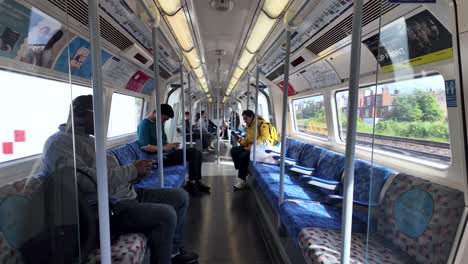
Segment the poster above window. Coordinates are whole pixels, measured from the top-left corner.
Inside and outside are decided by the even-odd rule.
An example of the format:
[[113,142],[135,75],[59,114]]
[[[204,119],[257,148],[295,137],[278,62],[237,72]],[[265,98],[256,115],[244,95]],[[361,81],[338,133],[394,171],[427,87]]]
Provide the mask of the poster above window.
[[407,19],[401,18],[382,28],[381,34],[375,35],[363,41],[363,42],[375,56],[383,72],[391,72],[397,70],[416,66],[446,59],[453,58],[452,35],[427,9]]

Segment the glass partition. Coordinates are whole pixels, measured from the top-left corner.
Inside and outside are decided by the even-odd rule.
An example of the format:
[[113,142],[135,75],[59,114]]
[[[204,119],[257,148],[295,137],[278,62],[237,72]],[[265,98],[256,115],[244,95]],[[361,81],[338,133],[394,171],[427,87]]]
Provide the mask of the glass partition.
[[[81,179],[77,178],[75,163],[86,155],[79,150],[83,145],[82,140],[87,141],[92,140],[87,133],[95,128],[89,122],[87,131],[83,129],[83,119],[79,120],[71,112],[71,101],[81,95],[92,94],[91,85],[91,57],[89,39],[86,31],[68,24],[67,1],[52,3],[58,1],[34,1],[4,0],[0,3],[0,170],[0,242],[1,248],[0,263],[80,263],[86,259],[90,250],[97,247],[96,238],[97,229],[95,216],[85,214],[89,208],[82,195]],[[78,110],[86,112],[86,116],[92,120],[93,107],[92,103]],[[88,145],[90,154],[94,155],[94,145]],[[109,59],[109,53],[103,51],[103,60]],[[88,160],[88,165],[94,168],[94,160]],[[96,193],[94,186],[89,189]],[[86,223],[83,219],[92,219]],[[56,12],[52,12],[51,5]]]
[[[432,263],[448,263],[451,251],[455,244],[455,235],[460,222],[464,204],[463,193],[457,185],[456,159],[452,159],[452,153],[459,150],[459,143],[453,144],[459,129],[460,106],[457,101],[458,77],[456,50],[455,2],[446,0],[423,4],[394,1],[391,11],[387,11],[391,1],[380,0],[379,26],[362,38],[362,52],[370,52],[377,64],[374,84],[362,86],[358,96],[357,145],[371,150],[369,169],[364,170],[366,164],[355,162],[354,223],[366,223],[367,229],[365,260],[369,262]],[[338,116],[339,138],[345,140],[347,105],[339,103],[347,97],[347,91],[338,91],[335,95]],[[365,203],[356,203],[364,199]]]

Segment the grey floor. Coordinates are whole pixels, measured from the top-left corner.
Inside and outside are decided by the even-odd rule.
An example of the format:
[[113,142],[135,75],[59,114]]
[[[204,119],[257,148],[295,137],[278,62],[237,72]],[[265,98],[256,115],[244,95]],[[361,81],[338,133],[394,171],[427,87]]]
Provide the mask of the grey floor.
[[[230,263],[235,264],[242,263],[263,264],[272,263],[259,231],[254,217],[255,207],[249,190],[238,191],[234,192],[232,187],[236,180],[237,173],[227,154],[228,146],[220,148],[223,153],[220,164],[213,162],[204,162],[202,169],[204,178],[202,180],[213,188],[211,194],[191,198],[191,204],[188,211],[186,227],[186,247],[190,250],[196,251],[199,255],[199,264],[206,264]],[[217,160],[212,157],[207,157],[207,160]]]

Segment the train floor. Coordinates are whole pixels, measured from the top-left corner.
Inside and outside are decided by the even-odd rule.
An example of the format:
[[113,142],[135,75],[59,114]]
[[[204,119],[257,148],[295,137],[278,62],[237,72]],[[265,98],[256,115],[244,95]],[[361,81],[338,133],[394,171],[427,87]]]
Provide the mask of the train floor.
[[[218,165],[213,157],[207,157],[209,161],[203,163],[202,171],[204,176],[203,181],[212,187],[211,194],[205,194],[200,196],[192,197],[187,217],[185,242],[187,249],[195,251],[199,254],[199,264],[238,264],[242,263],[253,264],[268,264],[272,262],[261,236],[255,218],[255,204],[253,204],[252,194],[249,189],[234,192],[233,187],[237,177],[237,172],[234,168],[232,161],[225,154],[221,156],[221,161]],[[226,143],[221,149],[220,153],[227,153],[228,147]]]

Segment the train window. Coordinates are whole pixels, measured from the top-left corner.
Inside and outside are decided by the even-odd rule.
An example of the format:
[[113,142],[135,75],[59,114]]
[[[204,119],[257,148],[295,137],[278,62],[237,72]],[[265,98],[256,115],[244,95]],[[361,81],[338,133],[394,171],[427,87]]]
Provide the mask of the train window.
[[110,114],[108,130],[108,138],[110,138],[124,135],[134,133],[137,131],[137,127],[141,119],[143,107],[144,99],[126,95],[115,93],[112,96],[111,110]]
[[324,138],[328,138],[328,133],[326,121],[326,115],[323,95],[318,95],[299,99],[295,99],[292,101],[293,107],[293,112],[295,124],[295,130],[306,134],[318,137]]
[[[364,87],[359,89],[357,132],[357,145],[372,147],[372,142],[374,149],[400,154],[443,164],[449,164],[451,159],[445,89],[445,83],[442,75],[433,75],[431,76],[396,82]],[[339,133],[342,141],[346,140],[348,91],[341,91],[336,93],[336,104],[338,116]]]
[[49,136],[58,131],[57,129],[60,124],[67,122],[71,99],[81,95],[93,93],[91,89],[83,86],[73,85],[71,90],[69,83],[62,82],[6,71],[0,70],[0,80],[2,84],[0,91],[0,135],[0,163],[30,156],[38,154],[42,152],[43,145]]

